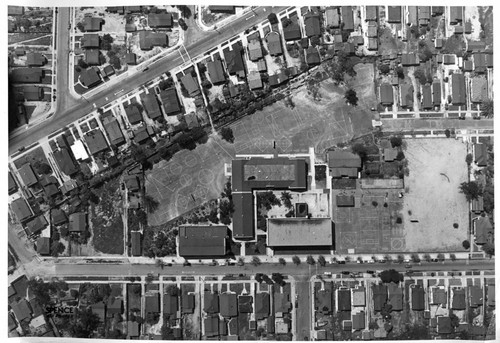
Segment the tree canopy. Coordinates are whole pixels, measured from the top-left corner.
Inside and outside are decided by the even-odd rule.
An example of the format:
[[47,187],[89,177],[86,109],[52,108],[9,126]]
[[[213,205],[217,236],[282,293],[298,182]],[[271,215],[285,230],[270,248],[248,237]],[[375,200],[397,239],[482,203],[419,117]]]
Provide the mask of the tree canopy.
[[393,269],[388,269],[390,270],[385,270],[380,273],[380,277],[382,281],[382,282],[387,283],[393,282],[397,284],[398,283],[404,280],[404,275],[400,273]]
[[474,181],[470,181],[468,182],[463,182],[461,183],[459,188],[461,193],[465,195],[467,200],[470,201],[477,199],[478,199],[478,197],[482,195],[482,191],[478,183]]

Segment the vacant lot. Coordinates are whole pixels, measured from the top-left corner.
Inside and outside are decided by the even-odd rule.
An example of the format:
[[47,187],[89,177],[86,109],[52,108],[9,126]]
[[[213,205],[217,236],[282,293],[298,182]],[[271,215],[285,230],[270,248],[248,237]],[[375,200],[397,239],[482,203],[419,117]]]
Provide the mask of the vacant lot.
[[[466,153],[466,145],[458,140],[445,139],[419,139],[407,140],[407,147],[405,154],[409,162],[410,175],[405,178],[405,186],[408,192],[404,195],[403,222],[405,226],[406,246],[408,251],[449,251],[462,250],[462,241],[468,238],[468,205],[464,195],[459,192],[459,184],[467,180],[467,166],[465,162]],[[454,223],[460,224],[458,229],[453,228]],[[419,222],[411,222],[415,219]]]

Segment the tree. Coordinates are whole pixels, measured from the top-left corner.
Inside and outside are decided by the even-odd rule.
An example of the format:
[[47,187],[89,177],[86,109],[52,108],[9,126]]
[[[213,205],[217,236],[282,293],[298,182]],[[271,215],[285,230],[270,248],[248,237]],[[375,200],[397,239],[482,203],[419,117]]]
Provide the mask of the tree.
[[286,266],[286,260],[283,258],[279,258],[278,263],[284,266],[285,264]]
[[462,243],[462,245],[465,250],[469,250],[470,246],[470,242],[468,240],[464,240]]
[[160,83],[158,85],[161,90],[165,90],[173,86],[174,84],[174,82],[172,78],[170,77],[165,80],[160,81]]
[[65,251],[65,245],[62,243],[58,241],[54,241],[51,246],[50,251],[51,249],[51,254],[53,257],[57,257]]
[[251,264],[254,266],[259,266],[261,263],[261,261],[259,257],[255,256],[253,256],[252,259]]
[[282,275],[283,274],[277,273],[272,273],[272,280],[276,283],[282,286],[284,285],[284,279]]
[[230,143],[234,143],[234,135],[232,129],[229,127],[223,127],[220,131],[220,132],[222,139],[223,139]]
[[400,273],[393,269],[388,269],[390,270],[385,270],[380,273],[380,277],[383,283],[388,283],[393,282],[397,284],[398,283],[404,280],[404,275]]
[[353,106],[357,106],[358,102],[358,99],[356,91],[351,88],[345,92],[345,93],[344,97],[347,103]]
[[485,253],[490,257],[495,255],[495,249],[494,245],[490,243],[485,243],[482,248]]
[[121,61],[119,57],[115,55],[115,56],[110,57],[110,64],[117,70],[121,69]]
[[88,68],[88,64],[82,59],[79,59],[78,62],[78,66],[82,68],[83,69],[84,69]]
[[269,14],[267,18],[268,18],[270,24],[273,25],[278,24],[279,22],[276,14],[272,12],[272,13]]
[[387,64],[381,64],[379,67],[379,69],[380,73],[385,74],[389,73],[390,71],[390,66]]
[[393,148],[399,147],[402,146],[403,141],[401,136],[392,136],[390,139],[391,144]]
[[40,163],[35,163],[34,166],[38,174],[43,174],[48,175],[52,173],[52,171],[51,166],[44,162],[38,162]]
[[460,189],[460,193],[463,193],[466,197],[467,200],[470,201],[477,199],[482,195],[482,191],[479,186],[477,182],[473,181],[468,181],[470,182],[462,182],[459,188]]
[[456,259],[456,255],[454,254],[450,254],[450,259],[451,261],[455,261]]
[[444,254],[440,253],[437,255],[437,259],[441,262],[442,262],[446,259],[445,258]]
[[146,195],[143,197],[143,201],[144,207],[148,214],[149,213],[153,213],[157,210],[159,206],[159,202],[151,196],[150,195]]
[[69,327],[69,331],[71,336],[81,338],[90,338],[92,333],[96,330],[99,324],[99,318],[97,314],[93,313],[91,309],[82,310],[78,311],[78,320],[75,321],[73,325]]
[[397,66],[399,67],[396,67],[395,71],[398,77],[398,78],[403,79],[404,79],[405,75],[404,76],[404,71],[403,67]]
[[269,211],[274,206],[281,206],[281,202],[272,191],[267,191],[265,192],[258,192],[257,197],[257,201],[258,207],[262,207]]
[[112,44],[114,41],[113,37],[109,34],[104,34],[101,38],[101,48],[104,50],[111,50]]
[[402,255],[398,255],[397,258],[398,263],[403,263],[404,261],[404,256]]
[[430,262],[431,261],[431,257],[427,252],[423,257],[426,262]]
[[483,102],[482,102],[480,106],[481,114],[482,115],[487,118],[492,118],[494,114],[494,104],[493,100],[487,100]]
[[427,78],[424,70],[420,69],[416,69],[414,72],[414,75],[417,80],[423,85],[426,84],[427,80]]
[[451,131],[448,129],[446,129],[445,132],[445,136],[448,138],[450,138],[451,134]]
[[310,255],[308,255],[306,261],[309,265],[314,265],[315,263],[315,262],[314,258]]
[[291,209],[293,208],[292,201],[291,203],[292,197],[291,193],[285,191],[281,193],[281,200],[285,206],[286,208]]
[[76,26],[81,32],[85,32],[85,30],[83,22],[78,22],[76,25]]
[[145,282],[148,284],[151,283],[154,279],[154,278],[153,274],[150,273],[149,272],[145,278]]
[[300,258],[299,257],[295,255],[295,256],[292,257],[292,261],[295,265],[299,265],[301,262]]
[[245,262],[244,258],[243,257],[239,257],[238,260],[238,266],[244,266]]
[[473,161],[473,155],[469,153],[469,154],[466,155],[466,159],[465,160],[467,164],[467,165],[471,165],[471,164]]
[[366,147],[361,143],[357,143],[353,145],[351,149],[353,153],[359,155],[362,161],[364,161],[366,160],[368,151]]
[[323,267],[326,265],[326,260],[324,256],[323,255],[319,255],[318,258],[318,264]]
[[453,328],[457,328],[459,326],[460,322],[459,318],[454,314],[452,314],[454,313],[450,314],[451,325]]

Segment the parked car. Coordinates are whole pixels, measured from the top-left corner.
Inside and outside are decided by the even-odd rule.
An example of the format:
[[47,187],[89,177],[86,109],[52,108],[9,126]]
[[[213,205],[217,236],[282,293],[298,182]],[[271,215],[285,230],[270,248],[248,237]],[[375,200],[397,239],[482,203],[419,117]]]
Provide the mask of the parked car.
[[347,262],[343,261],[337,261],[338,264],[344,264]]

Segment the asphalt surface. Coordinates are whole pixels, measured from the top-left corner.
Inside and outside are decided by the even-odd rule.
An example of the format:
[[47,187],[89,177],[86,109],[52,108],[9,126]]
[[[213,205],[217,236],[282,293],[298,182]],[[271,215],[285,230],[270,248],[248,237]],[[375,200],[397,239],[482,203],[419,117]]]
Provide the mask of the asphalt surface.
[[[69,21],[69,9],[59,8],[60,17],[58,25],[58,60],[62,59],[61,63],[58,62],[58,83],[57,112],[48,120],[28,130],[16,132],[9,137],[9,156],[20,148],[28,146],[33,143],[93,111],[97,107],[101,107],[128,93],[167,71],[183,64],[183,61],[179,53],[175,52],[148,66],[148,70],[133,75],[118,84],[104,88],[95,95],[75,100],[64,94],[69,85],[67,80],[62,79],[62,74],[68,72],[69,39],[68,25]],[[217,31],[206,33],[204,39],[188,42],[185,46],[191,58],[195,57],[210,50],[214,47],[250,27],[266,19],[268,14],[272,12],[277,13],[288,7],[259,7],[240,17]],[[62,83],[66,82],[66,85],[59,84],[59,76]],[[114,93],[123,90],[118,96]]]

